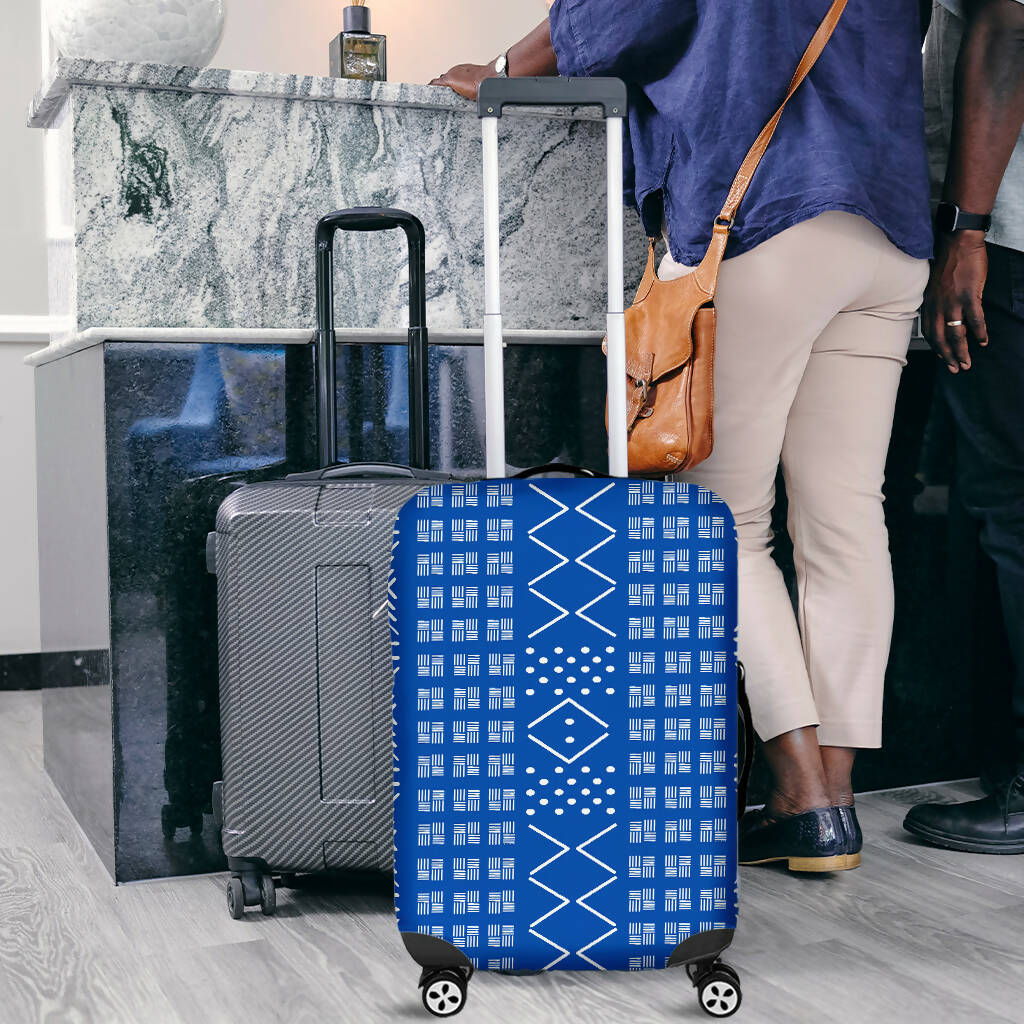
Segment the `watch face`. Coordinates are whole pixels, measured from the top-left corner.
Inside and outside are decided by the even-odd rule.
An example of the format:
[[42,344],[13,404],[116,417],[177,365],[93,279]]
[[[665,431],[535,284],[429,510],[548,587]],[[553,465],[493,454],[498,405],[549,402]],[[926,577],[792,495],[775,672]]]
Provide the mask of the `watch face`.
[[498,75],[505,75],[507,68],[507,55],[503,54],[495,60],[495,70]]
[[938,205],[936,215],[936,226],[940,232],[951,232],[955,230],[957,218],[959,211],[957,206],[952,203],[943,202]]

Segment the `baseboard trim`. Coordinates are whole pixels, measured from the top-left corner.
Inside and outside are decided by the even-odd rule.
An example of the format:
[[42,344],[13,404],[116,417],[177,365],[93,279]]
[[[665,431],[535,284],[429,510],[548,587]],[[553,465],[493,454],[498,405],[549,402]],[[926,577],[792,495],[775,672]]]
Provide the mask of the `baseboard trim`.
[[36,690],[46,688],[100,685],[109,682],[109,652],[105,650],[84,650],[0,655],[0,691]]
[[68,321],[64,318],[42,315],[26,315],[20,316],[0,315],[0,343],[31,344],[47,346],[54,335],[68,330]]

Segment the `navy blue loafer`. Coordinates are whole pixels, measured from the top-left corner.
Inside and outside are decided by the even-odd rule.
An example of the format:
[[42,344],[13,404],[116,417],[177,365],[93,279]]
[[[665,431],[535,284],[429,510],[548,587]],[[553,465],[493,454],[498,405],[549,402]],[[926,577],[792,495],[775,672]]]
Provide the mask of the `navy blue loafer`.
[[859,866],[861,862],[861,852],[863,845],[863,836],[854,806],[839,806],[835,808],[842,826],[846,844],[846,868],[854,868]]
[[763,864],[786,861],[790,871],[818,873],[845,870],[856,865],[850,863],[845,832],[836,807],[815,809],[795,815],[774,817],[762,810],[745,813],[740,826],[739,847],[739,863],[746,865]]

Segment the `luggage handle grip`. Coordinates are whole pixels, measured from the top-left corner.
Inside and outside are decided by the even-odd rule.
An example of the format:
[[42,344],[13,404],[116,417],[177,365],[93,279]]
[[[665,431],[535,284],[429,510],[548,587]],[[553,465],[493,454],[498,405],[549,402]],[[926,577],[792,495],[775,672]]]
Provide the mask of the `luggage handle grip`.
[[416,231],[419,221],[415,216],[405,211],[390,208],[368,207],[359,207],[334,212],[323,217],[320,223],[325,231],[341,230],[363,232],[373,232],[401,228],[407,231]]
[[412,214],[398,209],[364,207],[336,211],[321,218],[316,227],[316,295],[317,317],[316,354],[316,399],[319,457],[321,469],[337,464],[336,357],[336,341],[333,306],[333,241],[336,230],[377,231],[401,228],[407,237],[409,254],[409,310],[408,351],[410,464],[427,470],[430,462],[428,409],[429,403],[428,358],[429,342],[426,319],[425,233],[421,221]]
[[416,479],[420,474],[413,468],[396,464],[382,463],[352,463],[339,465],[309,473],[289,475],[286,479],[291,480],[325,480],[358,478],[399,477]]
[[627,89],[621,79],[596,77],[576,78],[548,76],[539,77],[488,78],[481,81],[478,96],[478,114],[480,118],[501,117],[505,106],[601,106],[605,118],[624,117],[627,109]]
[[526,479],[544,474],[561,474],[574,477],[595,478],[607,478],[607,474],[569,464],[555,462],[533,467],[514,474],[513,479]]

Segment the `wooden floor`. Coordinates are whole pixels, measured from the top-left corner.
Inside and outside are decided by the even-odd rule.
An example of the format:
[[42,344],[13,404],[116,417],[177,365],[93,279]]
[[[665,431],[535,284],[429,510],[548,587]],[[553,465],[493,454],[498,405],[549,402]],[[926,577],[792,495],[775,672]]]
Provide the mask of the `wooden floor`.
[[[229,919],[223,901],[223,875],[114,886],[42,770],[39,694],[0,692],[0,1022],[255,1024],[270,1022],[335,1024],[430,1020],[418,1003],[417,972],[396,938],[388,886],[354,879],[312,884],[298,892],[282,892],[274,919],[250,911],[241,923]],[[914,801],[957,798],[977,792],[969,785],[947,786],[864,796],[858,802],[867,841],[862,869],[833,876],[804,878],[771,868],[743,868],[740,929],[728,959],[740,970],[744,985],[744,1005],[736,1019],[758,1024],[818,1022],[833,1024],[977,1024],[1024,1021],[1024,858],[961,855],[916,844],[899,828],[905,808]],[[502,1024],[590,1021],[635,1023],[706,1020],[683,972],[669,971],[638,975],[550,974],[537,977],[478,976],[460,1022]]]

